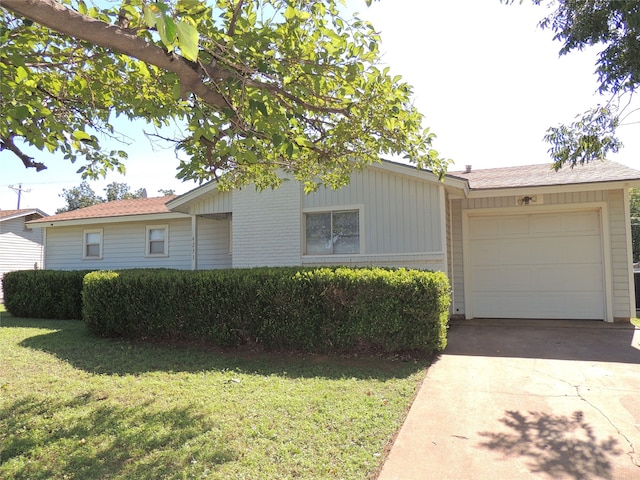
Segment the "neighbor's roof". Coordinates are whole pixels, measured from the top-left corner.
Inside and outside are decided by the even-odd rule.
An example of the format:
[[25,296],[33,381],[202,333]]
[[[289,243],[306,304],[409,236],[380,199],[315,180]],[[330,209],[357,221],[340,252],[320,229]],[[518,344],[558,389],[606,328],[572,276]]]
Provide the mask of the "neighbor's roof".
[[138,215],[151,214],[172,213],[167,207],[166,203],[175,198],[175,194],[170,196],[120,200],[103,203],[92,206],[66,212],[33,221],[28,223],[34,224],[73,220],[79,220],[116,217]]
[[469,173],[462,171],[448,173],[448,175],[467,180],[471,190],[496,189],[509,188],[568,185],[639,180],[640,180],[640,171],[631,168],[612,161],[594,161],[584,165],[578,165],[573,168],[565,167],[556,172],[549,163],[532,165],[473,170]]
[[0,210],[0,222],[12,219],[26,216],[31,215],[38,215],[45,218],[48,214],[38,209],[30,208],[28,209],[4,210]]

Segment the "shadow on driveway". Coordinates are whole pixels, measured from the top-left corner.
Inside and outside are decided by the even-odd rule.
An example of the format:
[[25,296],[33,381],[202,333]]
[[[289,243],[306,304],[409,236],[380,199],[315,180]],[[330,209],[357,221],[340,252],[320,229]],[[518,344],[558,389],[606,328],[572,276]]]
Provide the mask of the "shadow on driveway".
[[607,324],[603,322],[563,321],[474,320],[451,322],[449,344],[436,363],[431,366],[379,476],[379,480],[420,480],[432,478],[442,480],[548,479],[553,480],[640,479],[640,331],[629,324]]
[[449,342],[444,354],[459,355],[569,360],[626,363],[640,364],[640,330],[629,324],[612,324],[599,321],[565,320],[508,320],[481,319],[477,320],[457,320],[450,323]]
[[575,479],[600,478],[612,478],[613,456],[619,456],[624,453],[616,439],[611,436],[605,439],[597,438],[593,426],[586,421],[584,411],[575,411],[569,416],[535,412],[507,411],[500,421],[509,430],[501,432],[478,432],[485,440],[480,442],[480,446],[502,454],[503,458],[510,457],[518,457],[524,459],[529,471],[534,474],[544,473],[553,478],[562,478],[567,477]]

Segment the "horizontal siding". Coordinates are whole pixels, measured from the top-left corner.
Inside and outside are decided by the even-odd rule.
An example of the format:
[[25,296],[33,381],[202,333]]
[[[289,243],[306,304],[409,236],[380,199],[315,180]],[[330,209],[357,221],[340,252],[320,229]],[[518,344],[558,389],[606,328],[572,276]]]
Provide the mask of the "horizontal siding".
[[462,315],[465,313],[464,296],[464,276],[463,253],[462,224],[462,215],[461,200],[452,200],[451,203],[451,248],[451,260],[452,269],[450,273],[450,280],[452,285],[453,295],[452,313],[455,315]]
[[373,168],[353,173],[349,186],[337,190],[321,187],[318,191],[304,196],[303,208],[316,208],[325,207],[329,209],[352,205],[364,205],[364,225],[360,228],[364,238],[365,254],[394,254],[443,252],[441,225],[441,215],[445,214],[439,193],[440,185]]
[[630,270],[634,267],[629,263],[628,244],[626,236],[627,232],[626,224],[631,220],[626,218],[624,202],[625,198],[623,190],[611,190],[606,192],[609,208],[609,226],[612,269],[613,297],[613,312],[614,318],[627,318],[635,316],[635,312],[630,312],[631,299],[633,294],[633,285],[629,284],[630,274]]
[[[17,270],[27,270],[42,267],[43,259],[43,233],[41,229],[31,229],[25,228],[25,217],[20,217],[0,222],[0,283],[4,273]],[[0,284],[0,302],[3,298],[2,289]]]
[[[185,219],[155,222],[136,222],[95,225],[90,228],[103,228],[103,258],[98,260],[82,259],[83,247],[83,227],[63,227],[47,228],[47,235],[46,268],[56,270],[102,269],[153,268],[164,268],[191,269],[192,238],[191,231],[191,219]],[[145,257],[146,245],[146,225],[169,225],[169,257]]]
[[230,221],[226,219],[214,219],[199,217],[197,219],[197,232],[198,236],[197,251],[198,260],[197,266],[198,270],[232,268],[232,258],[230,250]]
[[234,191],[234,209],[232,221],[233,253],[233,267],[280,266],[295,266],[301,264],[301,202],[302,188],[300,183],[295,181],[286,181],[276,190],[257,191],[250,187]]

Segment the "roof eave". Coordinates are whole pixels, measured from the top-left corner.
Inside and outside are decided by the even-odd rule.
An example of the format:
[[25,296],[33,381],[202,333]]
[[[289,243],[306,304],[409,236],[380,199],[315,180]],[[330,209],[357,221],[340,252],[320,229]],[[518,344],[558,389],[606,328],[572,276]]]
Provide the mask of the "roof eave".
[[565,193],[596,190],[608,190],[626,188],[636,188],[640,187],[640,179],[621,180],[598,182],[573,183],[569,184],[549,185],[527,186],[492,188],[471,189],[466,197],[471,198],[480,198],[518,195],[532,193],[542,194],[549,193]]
[[120,223],[141,222],[158,221],[188,218],[188,215],[177,212],[167,212],[165,213],[158,213],[136,214],[125,215],[105,217],[96,217],[80,219],[56,220],[52,221],[40,220],[25,223],[32,228],[44,228],[70,226],[80,226],[102,224]]
[[[218,186],[218,181],[213,180],[205,184],[199,186],[179,196],[168,202],[166,205],[169,210],[185,213],[187,212],[188,206],[191,202],[208,193],[217,190]],[[182,207],[187,207],[187,208],[180,208]]]
[[29,209],[16,214],[5,217],[0,218],[0,222],[2,222],[30,215],[37,214],[41,216],[42,217],[46,217],[49,215],[44,212],[38,209]]

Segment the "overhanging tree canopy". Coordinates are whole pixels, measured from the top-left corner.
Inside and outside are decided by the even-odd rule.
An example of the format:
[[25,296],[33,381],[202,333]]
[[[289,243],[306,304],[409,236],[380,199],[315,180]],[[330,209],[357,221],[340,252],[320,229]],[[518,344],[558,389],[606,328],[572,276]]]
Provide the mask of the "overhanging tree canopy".
[[[561,56],[591,46],[603,46],[596,60],[596,72],[599,82],[599,93],[611,95],[606,102],[590,109],[578,117],[572,124],[549,128],[544,139],[552,145],[549,150],[556,170],[566,164],[571,166],[603,158],[610,152],[617,152],[623,145],[616,136],[617,129],[622,125],[635,123],[630,116],[635,112],[629,109],[630,101],[640,84],[640,2],[634,0],[616,1],[576,0],[532,0],[534,4],[545,4],[553,10],[539,23],[542,28],[550,28],[554,33],[554,39],[562,43]],[[506,0],[509,4],[515,0]]]
[[412,87],[377,67],[380,39],[372,25],[357,18],[344,19],[335,0],[219,0],[212,5],[198,0],[124,0],[116,9],[89,8],[83,0],[2,0],[0,44],[1,105],[0,146],[15,153],[27,167],[46,168],[21,150],[21,143],[64,154],[69,160],[86,159],[79,171],[91,178],[111,168],[123,169],[126,154],[121,151],[101,151],[98,135],[114,135],[113,117],[141,118],[160,127],[174,120],[185,127],[183,137],[171,139],[187,158],[180,161],[178,178],[204,181],[224,173],[223,184],[237,186],[253,181],[260,187],[278,185],[277,170],[283,168],[312,188],[318,181],[336,187],[345,183],[351,169],[377,161],[380,155],[402,154],[420,166],[442,174],[447,164],[432,147],[433,134],[422,128],[422,117],[411,103]]

